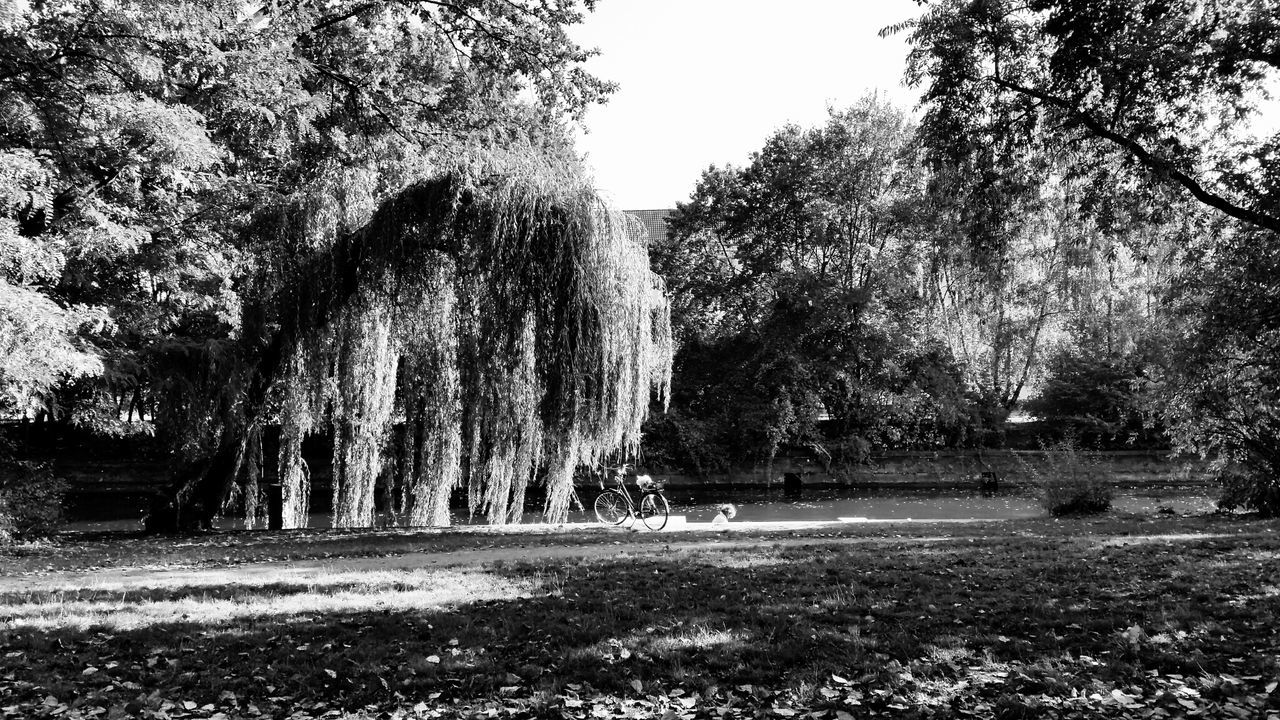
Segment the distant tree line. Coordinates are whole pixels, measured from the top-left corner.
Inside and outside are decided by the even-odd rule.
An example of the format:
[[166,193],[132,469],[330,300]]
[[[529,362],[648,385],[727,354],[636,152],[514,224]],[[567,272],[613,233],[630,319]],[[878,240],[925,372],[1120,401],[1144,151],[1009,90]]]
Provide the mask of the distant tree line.
[[650,460],[704,473],[789,452],[808,452],[829,462],[856,461],[875,448],[999,445],[1004,422],[1019,408],[1043,420],[1050,442],[1067,435],[1093,447],[1162,446],[1205,454],[1227,487],[1226,504],[1280,512],[1280,237],[1279,136],[1257,137],[1249,131],[1266,83],[1280,68],[1280,15],[1273,3],[1165,1],[1076,3],[1063,1],[942,0],[928,3],[919,17],[882,31],[909,34],[908,81],[923,91],[919,123],[874,97],[832,112],[825,126],[781,128],[741,167],[709,168],[671,220],[669,235],[655,244],[654,259],[673,291],[677,353],[672,412],[650,420]]
[[1090,198],[1081,181],[1065,176],[1025,179],[1038,184],[1006,199],[1017,208],[999,207],[1004,230],[992,232],[993,216],[975,217],[963,197],[963,178],[954,167],[931,164],[922,130],[904,112],[871,96],[846,109],[833,110],[825,125],[809,129],[787,127],[774,134],[746,167],[711,168],[670,219],[668,236],[654,242],[653,259],[671,289],[678,347],[672,412],[650,419],[649,461],[707,473],[746,462],[766,462],[779,452],[806,454],[826,463],[860,462],[875,450],[1000,446],[1010,414],[1020,407],[1050,421],[1040,427],[1091,445],[1152,447],[1166,441],[1143,395],[1150,345],[1160,345],[1166,280],[1175,269],[1180,239],[1189,231],[1178,219],[1136,219],[1120,233],[1103,231],[1083,206]]

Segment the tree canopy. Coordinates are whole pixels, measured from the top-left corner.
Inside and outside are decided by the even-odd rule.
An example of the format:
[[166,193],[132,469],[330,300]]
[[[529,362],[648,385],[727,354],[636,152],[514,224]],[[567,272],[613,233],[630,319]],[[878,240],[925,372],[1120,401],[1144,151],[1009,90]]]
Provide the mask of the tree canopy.
[[[188,507],[197,518],[215,513],[241,489],[251,520],[261,511],[262,430],[268,423],[281,425],[279,476],[283,485],[286,526],[305,526],[310,485],[301,453],[302,437],[323,428],[333,434],[334,525],[355,528],[374,524],[375,492],[381,480],[393,519],[415,525],[449,524],[451,491],[465,485],[471,511],[483,511],[492,522],[520,521],[527,484],[540,478],[547,487],[546,515],[563,521],[579,464],[595,466],[618,451],[635,455],[652,390],[668,393],[671,349],[666,299],[661,281],[651,272],[643,238],[633,218],[608,209],[582,179],[557,167],[516,167],[510,161],[465,174],[456,171],[413,184],[382,205],[364,226],[309,256],[265,303],[246,312],[246,330],[233,352],[209,369],[207,388],[190,421],[208,423],[209,453],[199,454],[175,491],[176,523]],[[280,217],[280,232],[298,231],[296,212]]]
[[[1275,174],[1280,135],[1266,137],[1251,128],[1280,66],[1280,8],[1274,2],[1165,0],[1079,3],[1055,0],[1014,3],[997,0],[945,0],[928,4],[921,17],[884,31],[911,31],[908,79],[924,87],[921,140],[934,167],[966,168],[972,191],[960,194],[970,209],[999,207],[990,198],[1016,195],[1009,182],[1028,159],[1049,158],[1062,177],[1075,178],[1087,189],[1077,213],[1109,238],[1130,237],[1119,245],[1141,260],[1159,259],[1149,276],[1156,280],[1161,357],[1148,356],[1159,417],[1170,427],[1180,447],[1209,455],[1232,488],[1233,503],[1280,512],[1273,378],[1278,357],[1272,340],[1280,317],[1269,308],[1276,289],[1264,277],[1280,244],[1280,203]],[[1163,240],[1152,246],[1152,227]]]
[[889,442],[937,444],[952,430],[965,402],[957,368],[948,349],[928,332],[920,299],[925,274],[903,211],[921,191],[923,179],[912,141],[912,127],[905,113],[870,96],[847,109],[832,110],[827,123],[815,128],[785,127],[767,139],[746,167],[711,168],[704,173],[689,202],[680,205],[670,221],[670,236],[654,248],[655,267],[666,277],[673,297],[673,329],[679,341],[672,418],[655,419],[653,430],[676,463],[717,470],[735,457],[767,459],[786,445],[828,460],[857,460],[874,444]]
[[447,522],[449,492],[462,483],[470,488],[471,508],[499,522],[519,517],[527,482],[547,479],[551,516],[564,515],[574,467],[636,444],[653,383],[662,388],[670,354],[662,287],[649,273],[645,245],[633,226],[595,199],[573,150],[567,125],[612,88],[581,68],[589,55],[565,33],[593,3],[466,0],[405,0],[261,3],[73,2],[6,4],[0,27],[0,413],[78,423],[104,432],[156,431],[186,463],[156,524],[201,522],[232,500],[259,514],[265,425],[282,424],[280,463],[290,524],[305,523],[309,485],[298,449],[302,436],[322,429],[333,434],[336,524],[371,524],[375,484],[396,495],[390,510],[406,522]]
[[[572,157],[562,124],[610,90],[580,68],[588,54],[568,39],[564,27],[581,19],[576,3],[387,0],[382,2],[173,3],[144,0],[118,3],[76,2],[21,4],[0,20],[0,323],[12,328],[1,378],[8,413],[42,413],[110,429],[124,418],[157,418],[167,411],[156,399],[185,380],[168,371],[193,353],[208,354],[240,332],[240,308],[285,275],[294,258],[361,224],[377,205],[409,183],[476,146],[524,142]],[[306,208],[307,228],[289,239],[262,235],[257,218],[264,212],[287,204]]]
[[1091,156],[1119,155],[1128,169],[1136,170],[1185,190],[1199,202],[1251,226],[1275,232],[1280,230],[1280,217],[1267,199],[1277,139],[1242,134],[1266,94],[1265,82],[1280,68],[1280,15],[1274,2],[1246,0],[1157,0],[1078,3],[1060,0],[1015,3],[1002,0],[946,0],[930,3],[922,16],[885,32],[909,30],[912,50],[908,63],[908,80],[924,86],[923,135],[935,158],[967,156],[987,124],[997,120],[1007,143],[1029,149],[1036,134],[1060,145],[1088,141]]

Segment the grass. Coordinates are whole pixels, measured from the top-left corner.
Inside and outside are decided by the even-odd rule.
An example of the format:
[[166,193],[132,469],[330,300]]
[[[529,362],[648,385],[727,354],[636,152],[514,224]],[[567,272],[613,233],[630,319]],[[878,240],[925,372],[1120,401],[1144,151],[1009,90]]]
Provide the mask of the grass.
[[[1106,519],[973,524],[856,527],[819,535],[746,533],[716,549],[704,537],[601,532],[549,537],[406,533],[244,534],[172,541],[85,539],[33,548],[0,561],[0,569],[25,575],[0,582],[0,710],[6,717],[516,717],[812,717],[846,720],[850,717],[1280,717],[1280,634],[1280,535],[1277,523],[1234,518]],[[450,568],[300,565],[288,578],[253,572],[261,558],[405,553],[425,549],[507,549],[512,557],[563,541],[580,547],[583,557],[521,560]],[[134,566],[195,566],[199,572],[51,574],[45,569]]]

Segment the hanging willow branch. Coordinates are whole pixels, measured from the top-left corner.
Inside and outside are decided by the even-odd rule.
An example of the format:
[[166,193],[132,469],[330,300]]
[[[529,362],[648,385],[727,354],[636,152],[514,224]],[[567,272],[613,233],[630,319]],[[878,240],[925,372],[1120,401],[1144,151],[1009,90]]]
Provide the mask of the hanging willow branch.
[[[285,489],[285,526],[304,524],[309,498],[308,475],[300,454],[303,435],[325,429],[334,434],[334,526],[367,526],[373,523],[375,486],[382,482],[394,516],[409,524],[446,524],[452,490],[465,484],[471,508],[495,523],[519,521],[529,483],[546,483],[546,517],[554,522],[566,518],[574,472],[580,465],[597,465],[614,452],[635,453],[654,390],[665,403],[669,388],[672,351],[668,308],[661,279],[651,271],[642,231],[635,219],[608,208],[584,182],[566,188],[524,177],[488,175],[476,180],[457,172],[417,183],[382,205],[366,225],[300,265],[292,279],[245,327],[246,338],[259,329],[268,341],[246,350],[245,391],[236,426],[247,429],[277,418],[282,428],[278,470]],[[180,506],[219,507],[235,480],[235,432],[229,432],[205,470],[186,479],[177,494]],[[279,234],[299,232],[300,222],[284,213],[276,222]]]

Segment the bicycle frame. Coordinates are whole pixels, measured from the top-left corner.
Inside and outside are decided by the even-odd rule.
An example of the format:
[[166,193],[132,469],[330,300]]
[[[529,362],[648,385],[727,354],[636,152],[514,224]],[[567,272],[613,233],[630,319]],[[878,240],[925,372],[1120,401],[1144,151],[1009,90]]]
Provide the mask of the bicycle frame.
[[660,530],[664,528],[669,517],[669,504],[663,493],[663,484],[643,475],[636,478],[636,485],[639,495],[639,500],[632,494],[625,481],[625,476],[615,476],[612,486],[607,485],[603,477],[599,479],[601,491],[594,504],[597,518],[602,522],[612,525],[620,525],[626,518],[639,519],[649,530]]
[[607,487],[604,479],[599,480],[599,484],[602,491],[612,489],[622,494],[626,501],[628,508],[628,514],[634,516],[635,512],[636,504],[625,483],[624,477],[620,476],[615,480],[615,487]]

